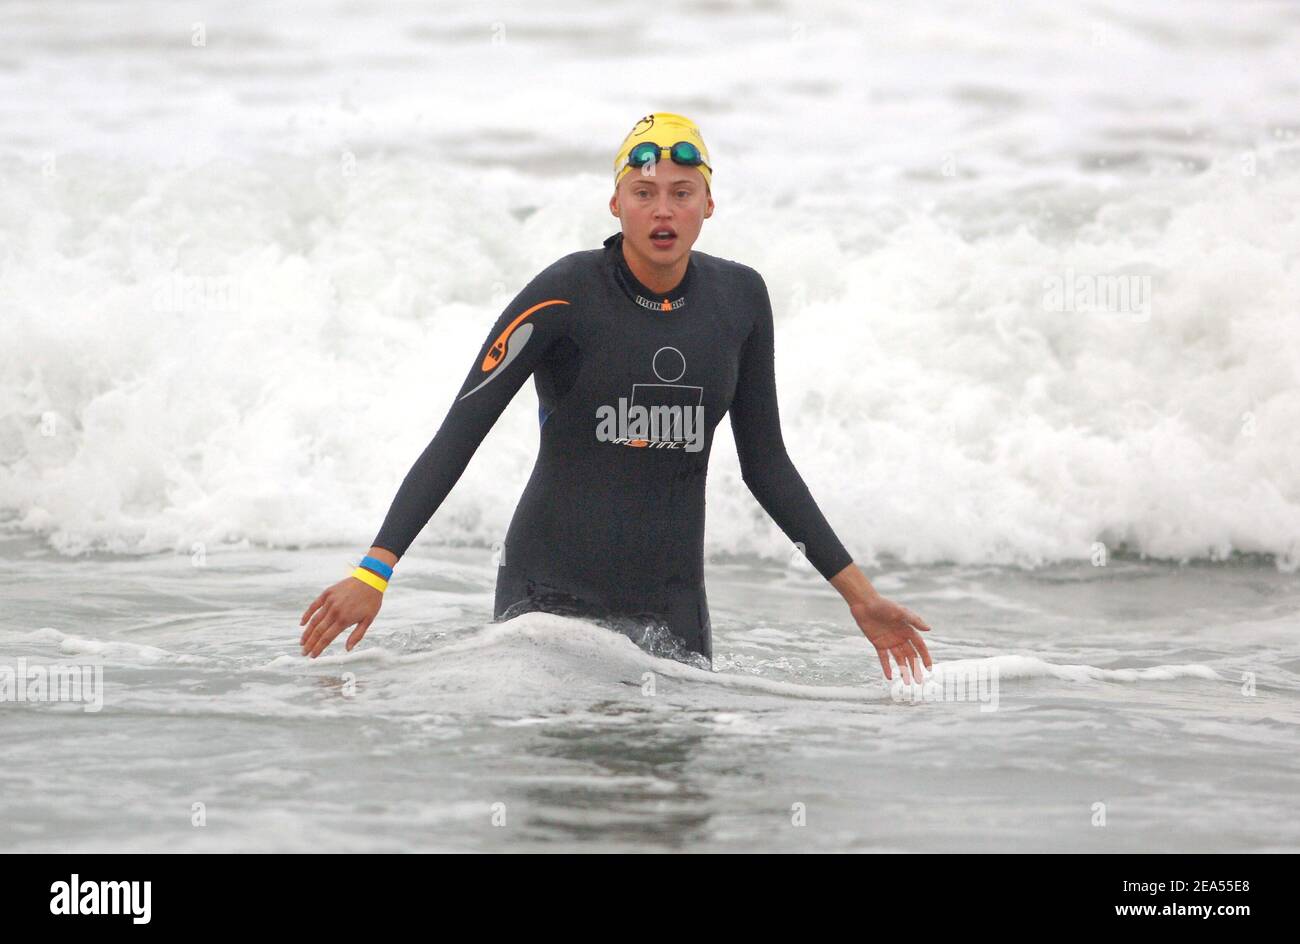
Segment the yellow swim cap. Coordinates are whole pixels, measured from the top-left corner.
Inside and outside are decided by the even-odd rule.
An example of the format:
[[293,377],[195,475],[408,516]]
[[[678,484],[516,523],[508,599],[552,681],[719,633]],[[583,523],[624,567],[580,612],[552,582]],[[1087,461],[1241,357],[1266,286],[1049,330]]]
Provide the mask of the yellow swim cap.
[[668,148],[680,141],[688,141],[698,149],[704,163],[698,166],[706,181],[706,185],[711,189],[711,162],[708,152],[698,128],[692,121],[681,115],[663,112],[648,114],[640,119],[622,143],[614,162],[616,187],[622,176],[634,168],[626,163],[628,155],[635,145],[648,141]]

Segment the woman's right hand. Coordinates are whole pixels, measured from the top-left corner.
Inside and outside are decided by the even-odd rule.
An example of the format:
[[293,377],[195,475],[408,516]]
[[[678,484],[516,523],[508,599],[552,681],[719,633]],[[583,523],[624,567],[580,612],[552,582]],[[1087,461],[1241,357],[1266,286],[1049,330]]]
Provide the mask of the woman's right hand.
[[314,658],[320,655],[338,635],[356,623],[358,628],[348,637],[345,650],[351,651],[360,641],[380,610],[384,593],[354,577],[348,576],[326,590],[309,606],[300,619],[300,625],[308,624],[300,639],[303,655]]

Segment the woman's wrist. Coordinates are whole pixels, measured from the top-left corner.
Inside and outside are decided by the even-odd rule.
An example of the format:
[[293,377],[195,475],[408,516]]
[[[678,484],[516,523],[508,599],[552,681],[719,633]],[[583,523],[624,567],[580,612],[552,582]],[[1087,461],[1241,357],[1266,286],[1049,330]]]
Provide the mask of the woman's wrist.
[[381,592],[385,592],[392,575],[397,556],[387,549],[372,547],[371,553],[361,559],[350,575],[354,578]]
[[393,568],[397,564],[399,557],[389,549],[377,546],[372,546],[368,552],[368,556],[374,558],[388,566]]
[[832,585],[849,605],[867,602],[879,596],[865,574],[856,564],[851,562],[829,580]]

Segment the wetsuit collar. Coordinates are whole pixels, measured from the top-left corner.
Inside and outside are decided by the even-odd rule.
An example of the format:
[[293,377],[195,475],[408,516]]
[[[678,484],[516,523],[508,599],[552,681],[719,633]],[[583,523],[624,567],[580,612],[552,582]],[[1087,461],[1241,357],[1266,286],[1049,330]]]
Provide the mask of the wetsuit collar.
[[604,241],[607,257],[613,266],[620,285],[632,300],[646,309],[657,312],[675,311],[685,306],[695,267],[694,258],[688,259],[688,266],[680,282],[666,294],[653,292],[638,280],[628,265],[623,253],[623,233],[618,231]]

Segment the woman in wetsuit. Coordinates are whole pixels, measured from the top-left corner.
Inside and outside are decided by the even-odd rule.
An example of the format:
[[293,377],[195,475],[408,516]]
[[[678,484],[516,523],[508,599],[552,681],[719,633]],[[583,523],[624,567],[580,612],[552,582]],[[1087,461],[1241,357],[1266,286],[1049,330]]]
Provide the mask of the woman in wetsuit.
[[352,575],[320,594],[303,615],[302,652],[315,658],[343,631],[355,624],[346,649],[355,647],[377,614],[393,567],[449,493],[490,428],[527,378],[533,376],[539,400],[540,447],[536,463],[511,522],[501,554],[494,609],[497,621],[536,609],[597,620],[667,654],[713,656],[703,569],[706,473],[715,427],[729,412],[744,481],[764,509],[845,599],[856,622],[877,649],[885,678],[891,678],[890,653],[908,683],[932,663],[919,631],[929,628],[913,611],[879,596],[833,532],[787,454],[781,434],[774,377],[773,315],[765,282],[753,268],[691,249],[713,208],[709,156],[696,126],[682,116],[657,112],[639,121],[618,151],[610,210],[623,226],[599,248],[571,253],[541,271],[511,302],[488,333],[441,427],[407,474],[369,551]]

